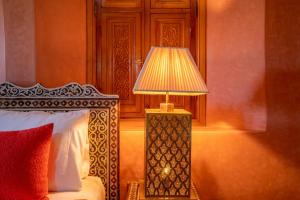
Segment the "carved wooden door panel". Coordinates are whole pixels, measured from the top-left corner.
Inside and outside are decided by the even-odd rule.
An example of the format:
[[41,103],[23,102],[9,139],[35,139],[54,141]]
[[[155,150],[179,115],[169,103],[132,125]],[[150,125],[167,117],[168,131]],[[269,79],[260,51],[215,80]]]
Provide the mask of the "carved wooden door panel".
[[190,8],[191,0],[151,0],[151,8]]
[[141,39],[142,35],[141,20],[141,13],[104,13],[101,14],[101,33],[97,33],[101,35],[98,45],[98,58],[101,58],[101,63],[98,63],[97,69],[98,77],[98,84],[102,92],[112,94],[118,94],[120,98],[121,117],[142,117],[144,114],[144,99],[142,95],[134,95],[132,91],[135,82],[141,67],[140,65],[136,64],[138,60],[142,59],[141,54],[142,50]]
[[161,46],[176,47],[185,47],[189,48],[190,46],[190,33],[191,29],[190,24],[190,15],[188,14],[181,14],[177,13],[175,14],[152,14],[151,17],[151,45]]
[[123,8],[121,7],[128,8],[136,8],[141,7],[142,3],[142,0],[102,0],[101,3],[102,7],[111,8]]
[[[190,48],[191,30],[191,17],[189,13],[168,13],[164,14],[152,14],[150,20],[150,46],[178,47],[183,47]],[[194,101],[192,97],[170,96],[170,102],[174,103],[176,108],[184,108],[188,110],[193,112],[195,104],[191,102]],[[165,96],[149,96],[148,99],[148,103],[150,108],[158,108],[160,103],[165,101]]]

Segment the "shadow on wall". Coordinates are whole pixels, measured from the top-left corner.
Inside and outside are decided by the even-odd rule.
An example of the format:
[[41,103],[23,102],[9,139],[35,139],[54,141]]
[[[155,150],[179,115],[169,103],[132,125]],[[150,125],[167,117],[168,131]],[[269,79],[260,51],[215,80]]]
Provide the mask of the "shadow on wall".
[[300,105],[300,37],[300,2],[296,0],[285,2],[281,0],[266,0],[266,63],[267,117],[267,130],[266,134],[260,135],[255,135],[249,134],[249,137],[253,139],[264,147],[274,159],[269,163],[262,163],[267,165],[270,171],[277,169],[277,173],[272,174],[273,181],[270,185],[270,197],[274,199],[299,199],[300,191]]
[[300,37],[300,28],[299,24],[300,20],[300,2],[296,0],[284,3],[280,0],[266,0],[266,67],[267,77],[266,81],[267,95],[267,114],[268,118],[267,123],[267,132],[268,136],[257,138],[261,143],[266,145],[270,149],[280,155],[296,168],[300,169],[300,94]]
[[293,167],[299,170],[299,177],[300,175],[300,102],[300,37],[299,39],[300,31],[300,1],[294,0],[284,3],[280,0],[266,0],[266,67],[267,77],[266,81],[267,93],[267,103],[268,107],[267,112],[268,116],[267,127],[267,131],[268,135],[265,141],[259,139],[259,141],[287,161],[290,167]]
[[287,132],[290,130],[299,131],[300,127],[300,75],[300,24],[300,2],[296,0],[292,0],[288,3],[283,3],[279,0],[267,0],[267,4],[269,8],[267,14],[267,19],[266,45],[267,49],[266,53],[267,75],[267,79],[268,115],[268,130],[272,132]]
[[206,191],[205,193],[198,194],[200,195],[200,199],[218,199],[222,198],[220,194],[218,194],[218,183],[214,174],[209,167],[209,165],[203,161],[202,161],[198,167],[197,171],[202,175],[197,180],[193,180],[196,187],[197,188],[201,188],[202,185],[199,185],[199,183],[204,183],[209,186]]

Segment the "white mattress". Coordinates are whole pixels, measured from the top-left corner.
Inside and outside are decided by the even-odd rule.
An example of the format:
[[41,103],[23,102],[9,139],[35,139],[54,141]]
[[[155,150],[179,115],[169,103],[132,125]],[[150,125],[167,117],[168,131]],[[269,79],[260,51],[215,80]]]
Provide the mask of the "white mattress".
[[50,192],[47,197],[51,200],[79,200],[77,199],[84,200],[105,200],[105,189],[99,177],[94,177],[90,176],[82,180],[82,187],[81,191],[75,192]]

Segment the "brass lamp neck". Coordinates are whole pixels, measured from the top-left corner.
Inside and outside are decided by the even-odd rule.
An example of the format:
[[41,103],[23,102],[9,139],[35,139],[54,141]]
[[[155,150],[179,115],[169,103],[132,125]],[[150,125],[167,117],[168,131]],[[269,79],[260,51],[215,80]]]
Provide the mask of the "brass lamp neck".
[[166,104],[170,103],[169,102],[169,92],[166,92]]
[[160,110],[163,112],[173,112],[174,110],[174,105],[173,103],[169,103],[169,92],[166,92],[166,101],[165,103],[161,103],[160,106]]

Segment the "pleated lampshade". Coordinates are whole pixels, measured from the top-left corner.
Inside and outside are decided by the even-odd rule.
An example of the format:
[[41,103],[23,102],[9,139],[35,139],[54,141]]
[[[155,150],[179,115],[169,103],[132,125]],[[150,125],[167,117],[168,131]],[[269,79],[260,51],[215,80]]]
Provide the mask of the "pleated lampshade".
[[186,48],[156,47],[152,47],[146,59],[142,69],[138,77],[133,89],[133,94],[159,94],[164,95],[168,92],[168,95],[183,95],[192,96],[204,94],[209,93],[195,62],[192,57],[190,51]]

